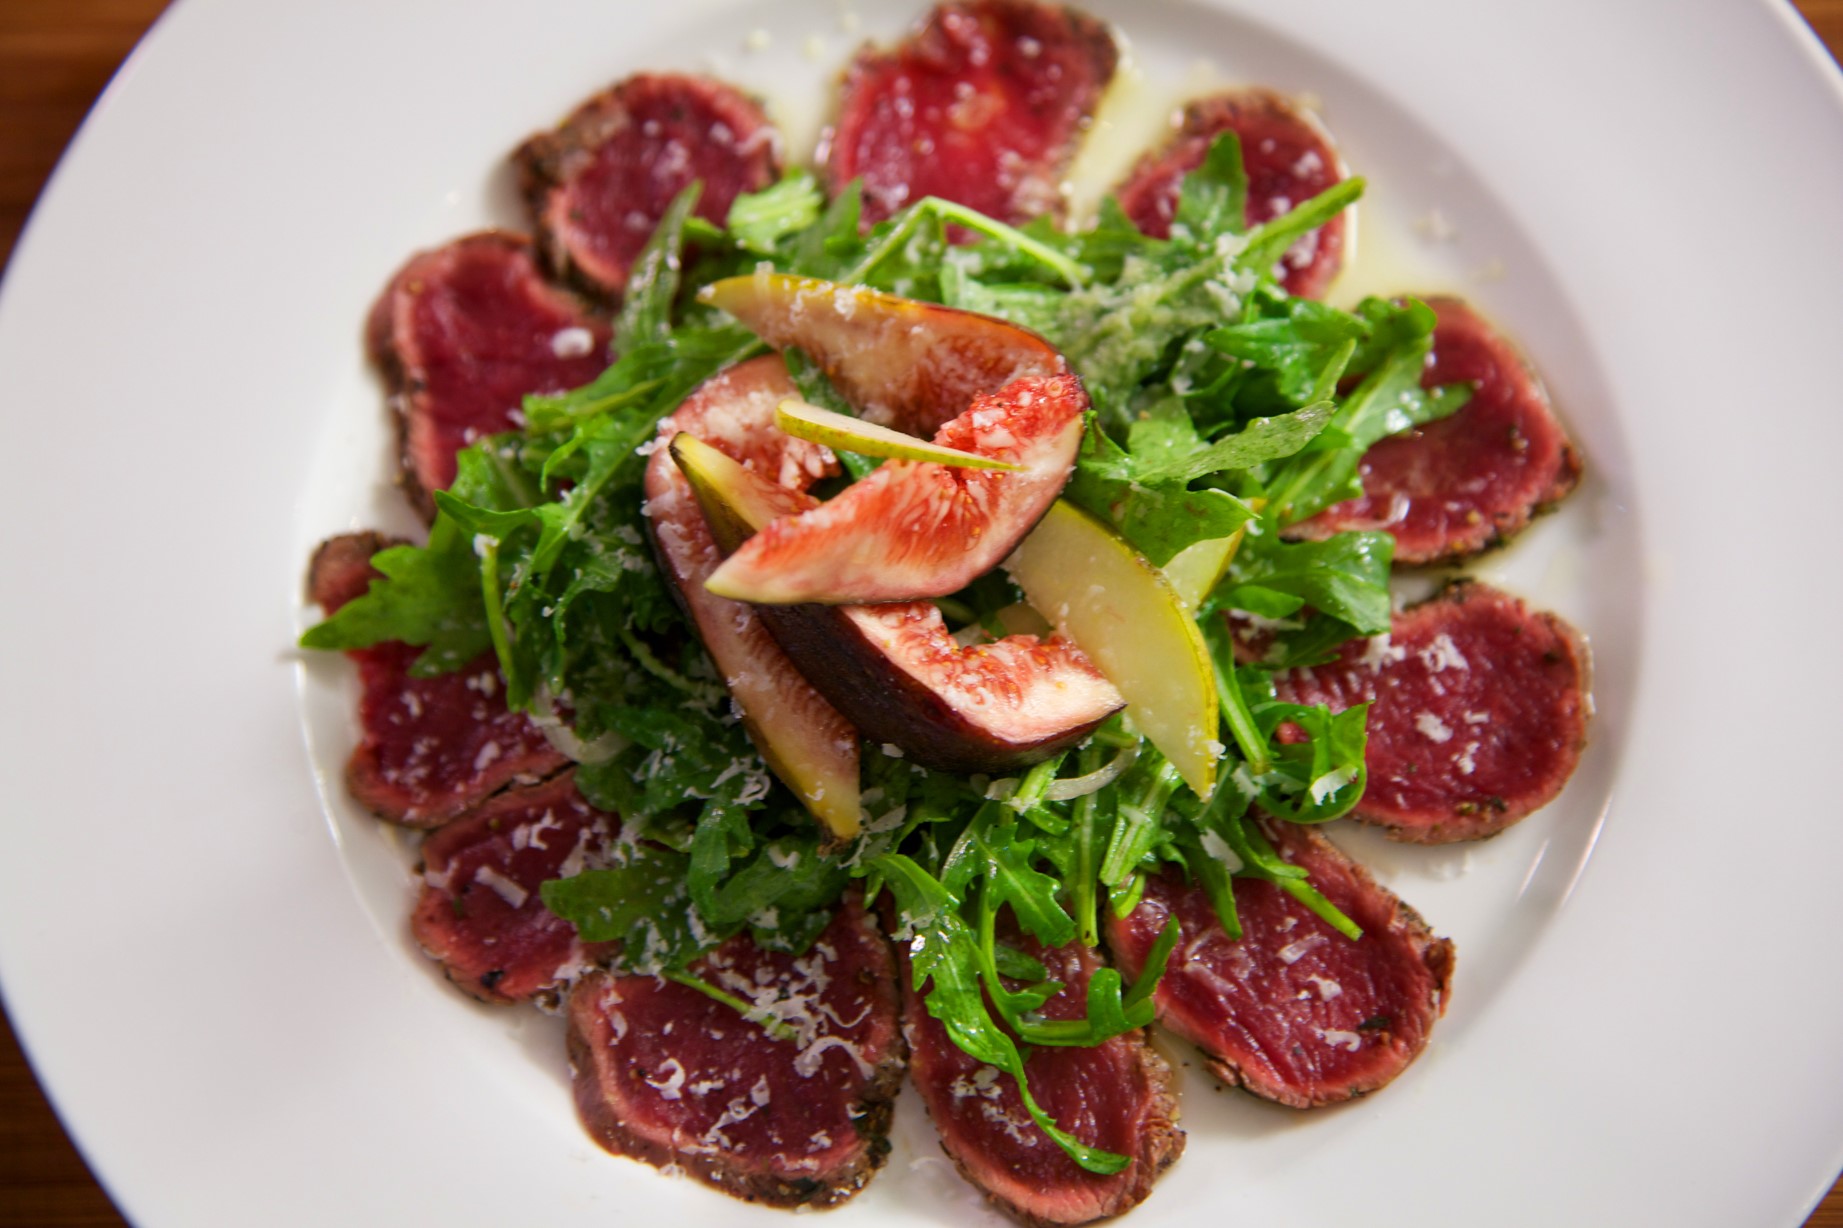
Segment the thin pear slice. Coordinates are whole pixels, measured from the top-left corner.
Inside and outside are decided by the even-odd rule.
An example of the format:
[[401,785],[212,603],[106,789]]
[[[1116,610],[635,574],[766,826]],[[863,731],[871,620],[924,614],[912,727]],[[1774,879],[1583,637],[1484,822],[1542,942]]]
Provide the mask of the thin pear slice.
[[[865,606],[807,604],[751,607],[796,666],[868,741],[893,747],[923,766],[960,773],[1009,771],[1040,760],[1081,740],[1121,706],[1121,695],[1069,639],[1025,633],[968,646],[954,641],[938,609],[928,601]],[[813,501],[807,494],[779,486],[689,435],[678,435],[668,451],[691,486],[719,547],[732,548],[750,533]]]
[[[1225,575],[1246,533],[1247,527],[1246,522],[1229,535],[1194,542],[1169,560],[1162,570],[1190,611],[1194,612]],[[1265,498],[1255,497],[1246,501],[1256,512],[1260,511],[1266,503]]]
[[1222,745],[1218,739],[1218,704],[1213,667],[1205,643],[1182,598],[1165,575],[1102,522],[1065,501],[1057,501],[1004,565],[1031,603],[1092,660],[1125,698],[1127,715],[1201,798],[1214,790]]
[[1068,371],[1062,355],[1038,334],[993,317],[906,299],[871,289],[765,271],[717,281],[700,292],[700,299],[730,313],[775,349],[799,348],[823,370],[846,401],[867,419],[925,439],[965,410],[974,397],[1028,376],[1050,377]]
[[967,468],[1017,472],[1022,466],[996,458],[935,444],[865,420],[827,410],[792,398],[782,401],[776,409],[774,424],[786,433],[839,451],[911,461],[923,461]]

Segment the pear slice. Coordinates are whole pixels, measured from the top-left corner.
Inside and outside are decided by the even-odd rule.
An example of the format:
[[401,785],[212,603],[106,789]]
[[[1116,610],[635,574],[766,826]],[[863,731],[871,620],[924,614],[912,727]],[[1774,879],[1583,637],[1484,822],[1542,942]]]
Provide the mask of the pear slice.
[[[1247,531],[1245,523],[1227,536],[1196,541],[1166,562],[1163,570],[1187,608],[1193,613],[1225,575]],[[1265,505],[1265,498],[1253,497],[1246,502],[1258,513]]]
[[1218,702],[1213,667],[1206,645],[1181,595],[1164,574],[1097,518],[1059,499],[1004,564],[1031,603],[1092,660],[1126,700],[1126,713],[1201,798],[1212,794],[1223,746],[1218,739]]
[[976,395],[993,392],[1019,378],[1057,376],[1069,370],[1061,354],[1038,334],[993,317],[902,298],[873,289],[767,271],[717,281],[700,292],[700,300],[728,312],[777,350],[798,347],[819,365],[845,400],[867,419],[925,439],[966,409]]
[[923,461],[967,468],[1018,472],[1022,466],[995,458],[932,443],[859,418],[833,412],[797,399],[782,400],[776,410],[774,424],[786,433],[839,451],[912,461]]

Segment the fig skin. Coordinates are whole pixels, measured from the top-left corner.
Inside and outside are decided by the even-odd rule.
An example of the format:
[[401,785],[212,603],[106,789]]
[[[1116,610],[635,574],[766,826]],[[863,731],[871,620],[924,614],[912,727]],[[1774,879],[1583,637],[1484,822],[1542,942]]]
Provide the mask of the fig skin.
[[991,392],[1027,376],[1053,376],[1069,372],[1065,358],[1039,334],[995,317],[904,298],[875,290],[766,270],[716,281],[700,291],[699,300],[728,312],[776,350],[798,347],[823,370],[841,396],[866,420],[926,439],[955,417],[979,394]]
[[[753,741],[767,763],[833,836],[843,840],[855,836],[861,826],[859,744],[854,727],[811,686],[797,665],[786,657],[750,606],[715,597],[703,585],[722,557],[687,483],[663,446],[650,457],[645,479],[648,525],[654,552],[722,676]],[[831,455],[818,446],[788,437],[771,426],[774,406],[794,389],[779,358],[766,355],[718,374],[694,391],[660,427],[662,444],[683,428],[700,432],[735,456],[785,471],[786,479],[810,482],[828,470]]]

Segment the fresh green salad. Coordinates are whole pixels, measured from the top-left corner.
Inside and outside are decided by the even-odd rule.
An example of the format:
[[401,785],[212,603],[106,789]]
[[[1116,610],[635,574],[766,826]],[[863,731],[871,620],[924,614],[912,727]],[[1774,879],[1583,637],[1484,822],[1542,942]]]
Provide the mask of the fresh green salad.
[[[1048,1022],[1039,1010],[1060,988],[1036,960],[998,939],[1001,908],[1041,944],[1098,943],[1106,910],[1130,912],[1148,873],[1170,865],[1207,891],[1226,930],[1236,936],[1235,882],[1252,876],[1279,885],[1353,939],[1359,932],[1262,838],[1250,812],[1311,824],[1344,815],[1364,790],[1365,707],[1338,713],[1276,702],[1271,671],[1324,658],[1346,638],[1388,630],[1390,536],[1348,532],[1321,542],[1286,542],[1281,529],[1357,492],[1358,458],[1378,438],[1455,411],[1469,389],[1420,389],[1435,317],[1421,303],[1366,300],[1353,313],[1285,294],[1272,271],[1291,245],[1360,196],[1363,181],[1352,178],[1258,228],[1243,225],[1247,180],[1231,133],[1185,181],[1170,240],[1146,238],[1110,200],[1091,229],[1068,235],[1045,218],[1019,229],[930,197],[862,234],[856,184],[830,201],[804,170],[734,204],[722,229],[692,217],[696,185],[674,202],[635,269],[614,334],[615,363],[591,384],[564,395],[526,398],[524,431],[485,439],[464,452],[425,545],[393,547],[373,559],[384,579],[302,637],[306,646],[342,650],[394,639],[422,647],[417,673],[453,671],[489,648],[497,654],[511,706],[564,731],[587,800],[623,818],[620,863],[544,885],[543,902],[591,941],[619,941],[618,970],[665,975],[750,1011],[695,974],[696,957],[742,930],[767,949],[800,951],[818,935],[849,883],[888,894],[928,1008],[962,1049],[1024,1082],[1023,1046],[1094,1044],[1152,1021],[1152,991],[1177,935],[1174,922],[1135,984],[1104,967],[1091,978],[1085,1019]],[[1225,744],[1212,796],[1198,797],[1128,719],[1114,717],[1084,744],[1006,780],[946,775],[865,746],[862,834],[837,846],[763,764],[648,547],[640,483],[659,421],[710,375],[765,348],[752,334],[696,297],[703,284],[766,267],[994,315],[1035,330],[1063,351],[1094,407],[1066,498],[1102,519],[1160,568],[1197,543],[1243,535],[1229,569],[1193,610],[1213,659]],[[1001,570],[938,604],[953,627],[977,630],[1021,595]],[[1223,613],[1233,609],[1277,629],[1262,665],[1237,664]],[[1081,1165],[1109,1173],[1127,1162],[1060,1132],[1023,1088],[1025,1107]],[[795,349],[784,356],[806,401],[843,409],[824,374]],[[876,461],[843,455],[849,481]],[[1307,736],[1281,743],[1282,723]]]

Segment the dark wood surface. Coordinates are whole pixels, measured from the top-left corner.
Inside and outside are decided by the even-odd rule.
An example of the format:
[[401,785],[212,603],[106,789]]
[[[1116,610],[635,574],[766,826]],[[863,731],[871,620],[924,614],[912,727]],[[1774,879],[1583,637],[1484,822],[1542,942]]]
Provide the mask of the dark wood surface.
[[[89,108],[131,48],[166,5],[166,0],[0,0],[0,267],[4,266],[32,205],[56,161]],[[0,1017],[0,1228],[87,1228],[124,1223],[63,1132],[28,1068],[8,1023]],[[1796,0],[1800,10],[1836,56],[1843,52],[1843,0]],[[1843,1182],[1842,1178],[1807,1223],[1806,1228],[1843,1228]]]

